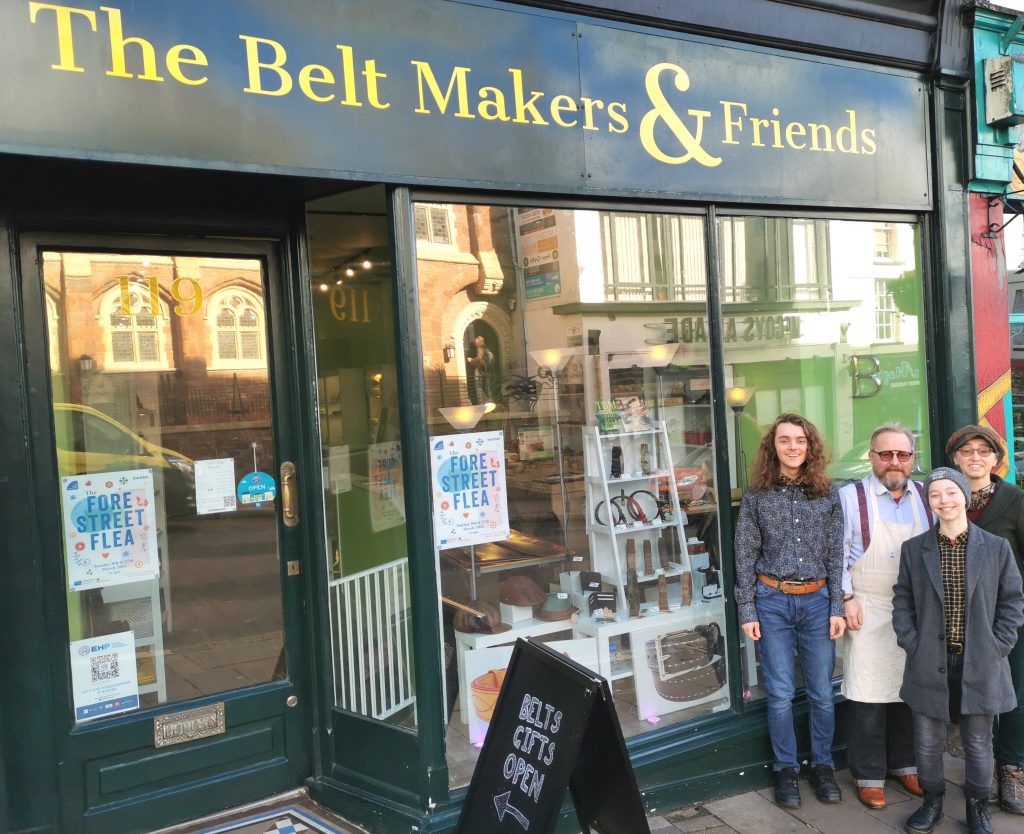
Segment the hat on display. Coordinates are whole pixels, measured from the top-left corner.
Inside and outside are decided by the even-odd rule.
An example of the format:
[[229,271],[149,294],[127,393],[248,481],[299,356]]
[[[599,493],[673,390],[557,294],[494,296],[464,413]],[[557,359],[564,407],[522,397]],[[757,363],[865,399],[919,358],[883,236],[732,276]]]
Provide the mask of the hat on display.
[[952,461],[956,452],[970,440],[977,438],[983,441],[996,453],[997,462],[1001,462],[1005,455],[1004,441],[997,432],[987,427],[977,424],[969,424],[955,431],[948,439],[945,450]]
[[474,710],[479,718],[486,722],[490,722],[506,673],[506,669],[494,669],[474,679],[471,684],[471,691]]
[[571,605],[566,593],[555,592],[548,595],[541,605],[535,610],[534,615],[538,620],[555,621],[567,619],[578,613],[579,609]]
[[460,610],[455,613],[452,623],[455,630],[464,633],[496,634],[508,631],[510,626],[501,621],[500,613],[496,607],[489,603],[477,600],[470,604],[479,612],[479,617],[467,611]]
[[966,502],[969,504],[971,500],[971,491],[969,483],[964,475],[958,470],[951,467],[938,467],[930,472],[924,482],[924,492],[926,497],[931,484],[941,480],[949,480],[954,482],[961,490],[964,494]]
[[543,603],[548,595],[531,579],[524,575],[513,575],[500,584],[500,598],[501,602],[511,605],[532,607]]

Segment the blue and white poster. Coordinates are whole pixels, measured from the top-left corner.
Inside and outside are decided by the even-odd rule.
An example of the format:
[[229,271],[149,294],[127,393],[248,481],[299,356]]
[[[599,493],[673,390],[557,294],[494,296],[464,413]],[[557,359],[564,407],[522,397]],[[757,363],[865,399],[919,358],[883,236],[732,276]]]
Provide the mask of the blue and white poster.
[[70,653],[75,721],[82,722],[139,708],[139,697],[134,632],[128,631],[70,642]]
[[152,469],[143,469],[68,476],[61,478],[64,533],[69,590],[76,591],[155,579],[160,576]]
[[436,546],[440,549],[504,540],[510,536],[508,515],[503,431],[493,431],[431,437],[431,463],[433,494],[433,515]]

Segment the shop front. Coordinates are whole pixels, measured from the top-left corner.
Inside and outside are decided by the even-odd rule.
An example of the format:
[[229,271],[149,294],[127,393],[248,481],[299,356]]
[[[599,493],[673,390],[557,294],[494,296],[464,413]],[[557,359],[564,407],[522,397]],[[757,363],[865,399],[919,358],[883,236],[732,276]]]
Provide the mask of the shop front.
[[[922,73],[927,53],[857,62],[512,4],[317,0],[296,11],[251,0],[185,3],[7,3],[0,12],[1,59],[11,83],[0,94],[0,230],[10,255],[3,265],[3,502],[10,566],[0,597],[7,633],[0,698],[7,831],[142,833],[304,787],[315,800],[376,832],[441,831],[454,827],[517,637],[535,637],[606,677],[648,808],[766,781],[769,752],[758,654],[738,628],[733,598],[732,529],[764,429],[783,411],[804,413],[829,439],[834,478],[862,477],[872,429],[899,420],[919,438],[918,472],[926,472],[962,408],[947,384],[970,340],[958,323],[963,289],[947,195],[957,185],[955,96]],[[869,22],[880,35],[933,20],[891,13]]]

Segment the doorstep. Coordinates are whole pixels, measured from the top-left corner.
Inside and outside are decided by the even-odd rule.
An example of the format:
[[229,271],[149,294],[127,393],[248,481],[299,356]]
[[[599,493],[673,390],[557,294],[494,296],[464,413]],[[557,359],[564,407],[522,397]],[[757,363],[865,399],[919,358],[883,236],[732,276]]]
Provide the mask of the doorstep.
[[304,788],[296,791],[185,823],[151,832],[148,834],[367,834],[364,830],[338,817],[310,800]]

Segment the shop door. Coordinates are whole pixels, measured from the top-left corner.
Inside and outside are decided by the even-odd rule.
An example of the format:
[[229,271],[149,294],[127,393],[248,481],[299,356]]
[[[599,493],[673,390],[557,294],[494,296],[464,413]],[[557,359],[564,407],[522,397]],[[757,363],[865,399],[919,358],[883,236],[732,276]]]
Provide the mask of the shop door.
[[277,247],[269,244],[148,243],[136,240],[35,238],[22,241],[26,332],[32,332],[31,319],[44,324],[35,354],[28,343],[41,538],[46,544],[40,567],[54,624],[50,635],[55,741],[61,789],[59,831],[142,832],[287,790],[308,776],[306,686],[300,674],[304,534],[296,474],[294,424],[288,406],[298,401],[296,380],[286,371],[292,330],[285,320]]

